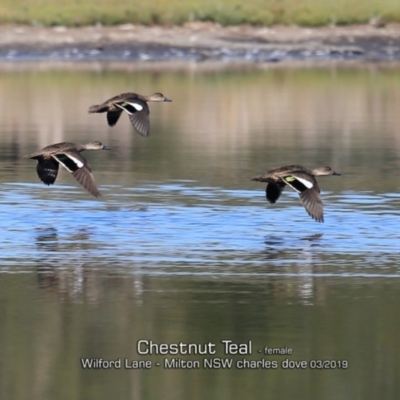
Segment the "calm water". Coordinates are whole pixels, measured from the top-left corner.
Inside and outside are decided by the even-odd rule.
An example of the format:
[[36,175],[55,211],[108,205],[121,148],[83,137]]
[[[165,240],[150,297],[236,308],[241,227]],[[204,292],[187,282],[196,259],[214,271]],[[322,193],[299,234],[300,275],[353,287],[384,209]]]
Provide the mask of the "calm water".
[[[344,399],[395,398],[399,395],[400,318],[397,305],[400,294],[400,192],[397,174],[400,166],[400,84],[398,68],[345,68],[238,70],[112,71],[103,68],[96,71],[0,71],[1,192],[0,201],[0,399],[238,399],[249,398]],[[23,155],[60,140],[79,142],[98,140],[111,146],[113,151],[86,153],[102,195],[99,200],[92,198],[67,172],[61,171],[55,186],[47,187],[37,180],[34,161],[22,159]],[[328,164],[343,176],[320,178],[326,223],[318,224],[308,216],[295,193],[287,189],[276,206],[266,204],[263,185],[249,178],[276,167],[296,163],[312,168]],[[127,89],[147,94],[160,90],[174,102],[151,105],[151,136],[147,140],[134,133],[125,114],[115,128],[108,128],[103,114],[87,115],[87,108]],[[215,344],[216,355],[140,355],[137,346],[139,339],[156,343]],[[82,369],[81,358],[123,361],[120,369]],[[221,340],[252,344],[251,354],[226,355]],[[166,368],[164,362],[176,358],[201,362],[200,369]],[[232,367],[212,369],[203,366],[204,358],[232,359]],[[239,368],[243,360],[276,361],[277,368]],[[124,368],[124,361],[152,361],[151,370]],[[264,355],[264,347],[291,348],[292,355]],[[285,369],[282,361],[306,361],[307,368]],[[334,360],[329,370],[319,371],[312,360]]]

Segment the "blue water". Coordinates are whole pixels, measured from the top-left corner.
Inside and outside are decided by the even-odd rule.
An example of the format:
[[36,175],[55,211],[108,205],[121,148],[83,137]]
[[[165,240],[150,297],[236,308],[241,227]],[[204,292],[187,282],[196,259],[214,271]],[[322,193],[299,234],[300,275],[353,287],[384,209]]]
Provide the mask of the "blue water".
[[[67,186],[44,187],[40,184],[2,184],[0,227],[3,235],[0,250],[1,272],[25,272],[36,263],[34,259],[52,256],[61,262],[66,255],[80,262],[91,261],[96,269],[111,268],[119,273],[130,274],[130,267],[141,274],[180,274],[221,276],[232,275],[246,276],[275,274],[290,275],[290,267],[295,263],[300,269],[294,273],[299,275],[377,277],[400,277],[400,268],[397,264],[399,234],[397,219],[400,214],[399,195],[395,193],[380,194],[347,192],[339,194],[323,192],[325,223],[318,224],[308,216],[296,194],[286,190],[278,205],[271,206],[264,199],[263,190],[226,190],[222,188],[197,186],[195,182],[168,182],[161,184],[150,184],[132,188],[102,187],[103,197],[99,200],[84,199],[81,187]],[[301,267],[304,263],[324,268],[314,272]],[[265,270],[265,266],[279,268],[273,271]],[[81,195],[79,200],[73,200],[78,190]],[[42,199],[43,191],[47,191],[47,199]]]

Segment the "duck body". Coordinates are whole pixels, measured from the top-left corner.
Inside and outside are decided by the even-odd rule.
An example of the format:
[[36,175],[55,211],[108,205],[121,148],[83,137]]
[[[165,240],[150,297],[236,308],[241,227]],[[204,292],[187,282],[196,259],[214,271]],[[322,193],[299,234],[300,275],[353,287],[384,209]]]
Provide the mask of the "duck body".
[[305,208],[309,215],[318,222],[324,222],[323,211],[323,206],[320,194],[320,189],[314,176],[341,175],[329,167],[322,167],[311,170],[299,165],[290,165],[268,171],[267,174],[254,177],[252,181],[267,182],[266,193],[266,198],[272,205],[277,201],[286,185],[290,186],[294,190],[298,193]]
[[47,185],[54,184],[58,174],[59,165],[62,165],[66,170],[72,174],[79,183],[95,197],[99,197],[100,194],[96,186],[94,178],[89,165],[86,160],[80,153],[85,150],[109,150],[109,146],[104,146],[101,142],[96,141],[85,144],[76,144],[68,142],[63,142],[47,146],[36,152],[23,156],[26,158],[37,160],[37,173],[41,181]]
[[151,101],[154,102],[171,102],[172,100],[166,97],[161,93],[156,93],[146,96],[131,92],[127,92],[113,97],[98,105],[91,106],[88,111],[90,113],[107,113],[107,121],[109,126],[114,126],[118,121],[123,111],[124,111],[128,114],[131,124],[139,134],[146,137],[149,136],[149,130],[150,126],[149,119],[149,108],[147,103]]

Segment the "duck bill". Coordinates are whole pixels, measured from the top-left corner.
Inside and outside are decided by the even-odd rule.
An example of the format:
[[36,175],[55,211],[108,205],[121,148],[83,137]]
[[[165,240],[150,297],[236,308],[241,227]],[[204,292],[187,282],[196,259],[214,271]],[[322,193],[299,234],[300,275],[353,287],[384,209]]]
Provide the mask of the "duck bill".
[[166,102],[172,102],[172,99],[167,98],[165,97],[163,101]]
[[334,173],[331,175],[341,176],[341,174],[336,172],[332,172]]
[[112,149],[108,146],[104,145],[102,148],[102,150],[110,150]]

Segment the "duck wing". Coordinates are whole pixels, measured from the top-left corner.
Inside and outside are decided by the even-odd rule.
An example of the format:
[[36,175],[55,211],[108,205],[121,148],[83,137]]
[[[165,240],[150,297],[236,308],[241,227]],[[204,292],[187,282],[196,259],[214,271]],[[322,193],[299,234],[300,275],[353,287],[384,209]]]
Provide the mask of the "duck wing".
[[306,210],[310,216],[318,222],[323,222],[323,208],[322,201],[320,195],[320,189],[316,180],[314,176],[304,173],[296,172],[281,178],[286,182],[286,184],[298,193],[303,204]]
[[51,155],[52,157],[74,176],[77,181],[90,193],[95,197],[99,197],[100,194],[96,186],[90,167],[87,163],[86,159],[77,151],[70,150]]
[[321,198],[319,192],[313,188],[304,191],[300,193],[300,198],[308,214],[314,219],[318,222],[324,222],[323,213],[323,206]]
[[146,102],[139,99],[128,99],[123,102],[115,103],[115,105],[128,113],[131,123],[136,130],[139,134],[146,137],[149,136],[149,108]]
[[117,110],[115,111],[108,111],[107,114],[107,121],[109,126],[115,126],[119,119],[122,113],[122,110]]
[[88,165],[84,168],[81,168],[72,173],[76,180],[90,193],[95,197],[97,197],[101,196],[100,192],[98,190],[92,173]]
[[37,164],[37,173],[41,181],[47,185],[50,185],[54,183],[57,177],[59,168],[59,163],[53,159],[46,159],[42,157],[41,158],[37,158],[38,163]]
[[319,194],[320,191],[316,179],[311,175],[304,173],[299,173],[295,172],[297,173],[293,173],[283,176],[282,178],[285,183],[298,193],[301,193],[306,190],[315,188]]
[[268,201],[272,204],[274,204],[279,198],[286,184],[283,182],[276,182],[272,183],[269,183],[266,188],[266,197]]
[[147,114],[142,111],[143,112],[138,112],[129,116],[131,123],[136,130],[139,134],[145,137],[149,137],[149,129],[150,127],[149,118],[148,114]]

